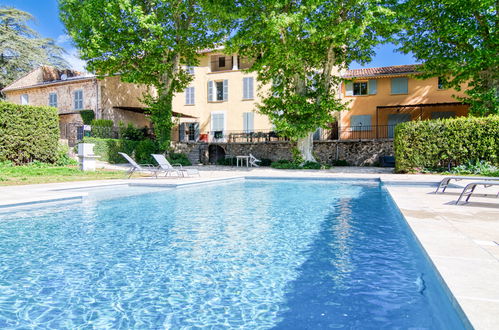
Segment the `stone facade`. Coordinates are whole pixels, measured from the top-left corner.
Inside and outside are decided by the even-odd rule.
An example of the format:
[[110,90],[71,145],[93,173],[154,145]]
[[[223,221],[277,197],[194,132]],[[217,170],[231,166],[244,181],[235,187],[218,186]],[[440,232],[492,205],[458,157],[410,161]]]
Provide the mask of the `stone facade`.
[[[268,159],[275,161],[284,159],[289,160],[293,159],[292,149],[294,145],[290,142],[270,142],[248,143],[218,143],[214,144],[202,143],[192,143],[174,142],[173,147],[174,151],[187,154],[193,156],[199,153],[199,162],[205,164],[213,163],[218,159],[228,156],[247,155],[251,153],[256,157],[260,159]],[[393,141],[389,140],[365,140],[363,141],[324,141],[314,142],[314,154],[319,162],[325,164],[332,165],[335,160],[346,160],[350,165],[359,166],[370,166],[377,165],[381,156],[394,156]],[[191,162],[196,163],[195,159],[191,159]]]

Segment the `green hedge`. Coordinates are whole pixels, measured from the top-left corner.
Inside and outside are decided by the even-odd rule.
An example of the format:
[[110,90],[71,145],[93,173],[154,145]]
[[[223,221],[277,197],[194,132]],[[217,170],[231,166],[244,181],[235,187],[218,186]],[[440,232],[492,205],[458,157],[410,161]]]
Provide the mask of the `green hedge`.
[[94,151],[95,154],[101,156],[101,160],[114,164],[121,163],[126,163],[126,160],[117,152],[123,152],[134,158],[138,163],[145,164],[154,164],[154,161],[150,155],[159,152],[159,146],[156,141],[151,140],[135,141],[119,139],[106,139],[89,137],[85,137],[83,141],[86,143],[91,143],[95,144]]
[[463,117],[451,119],[437,120],[413,121],[400,124],[396,126],[394,144],[397,172],[405,172],[416,171],[426,168],[446,167],[450,164],[457,165],[472,161],[486,161],[498,166],[499,160],[499,116],[490,116],[488,117]]
[[59,125],[59,120],[56,108],[12,104],[7,102],[0,102],[0,161],[10,161],[16,164],[23,164],[35,161],[50,163],[56,162],[58,158],[58,141],[60,136]]

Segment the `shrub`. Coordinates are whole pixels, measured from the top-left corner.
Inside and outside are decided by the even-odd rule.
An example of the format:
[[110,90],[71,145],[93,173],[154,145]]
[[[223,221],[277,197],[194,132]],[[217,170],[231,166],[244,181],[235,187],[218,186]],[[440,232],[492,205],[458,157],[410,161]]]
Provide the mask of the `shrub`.
[[55,165],[59,166],[78,165],[78,161],[74,159],[69,156],[69,148],[67,145],[59,144],[57,152],[57,159],[55,163]]
[[484,161],[471,161],[464,164],[455,167],[451,169],[450,173],[455,174],[462,174],[464,175],[471,174],[487,176],[499,176],[499,167],[492,165],[488,162]]
[[281,169],[325,169],[329,168],[329,166],[320,164],[320,163],[315,162],[307,161],[303,163],[300,163],[296,161],[282,160],[270,163],[272,168]]
[[271,166],[272,160],[270,159],[262,158],[260,163],[258,164],[261,166],[266,167]]
[[491,116],[487,117],[464,117],[440,120],[411,121],[396,125],[394,144],[397,172],[406,172],[429,168],[446,167],[450,164],[460,165],[470,161],[480,160],[489,162],[493,165],[499,165],[499,116]]
[[335,166],[349,166],[349,163],[345,160],[337,159],[339,160],[333,160],[332,165]]
[[94,119],[91,123],[92,131],[92,135],[93,137],[102,138],[113,138],[113,126],[114,124],[112,120],[100,119]]
[[152,159],[151,154],[160,152],[157,142],[149,139],[141,141],[136,141],[117,139],[107,139],[88,137],[83,138],[83,143],[91,143],[95,144],[94,149],[94,154],[101,156],[100,160],[114,164],[119,163],[124,163],[127,161],[117,152],[122,152],[127,154],[134,158],[139,163],[155,164]]
[[235,165],[237,160],[236,157],[227,157],[229,158],[225,158],[217,160],[216,164],[218,165],[225,166],[231,166]]
[[52,163],[56,162],[58,154],[58,141],[60,136],[57,109],[50,107],[44,107],[12,104],[7,102],[0,102],[0,161],[8,160],[18,165],[36,161]]
[[192,164],[186,155],[182,153],[170,153],[167,158],[170,163],[173,164],[180,164],[183,166],[188,166],[192,165]]
[[120,123],[120,127],[119,129],[120,133],[120,138],[125,140],[140,141],[146,139],[147,133],[147,128],[136,128],[133,124],[129,123],[126,127],[123,123]]
[[93,110],[82,110],[79,112],[83,122],[86,125],[91,125],[91,124],[95,117],[95,114]]

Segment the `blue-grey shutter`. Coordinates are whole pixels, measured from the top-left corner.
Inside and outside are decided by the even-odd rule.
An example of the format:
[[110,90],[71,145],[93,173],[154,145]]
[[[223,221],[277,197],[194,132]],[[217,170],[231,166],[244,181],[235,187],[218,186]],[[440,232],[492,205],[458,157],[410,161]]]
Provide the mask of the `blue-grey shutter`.
[[182,141],[186,141],[187,139],[185,132],[185,128],[186,124],[185,123],[181,123],[179,126],[179,139],[182,143]]
[[223,131],[224,129],[224,115],[223,113],[219,113],[217,114],[212,114],[212,122],[213,120],[212,126],[212,130],[215,131]]
[[188,105],[190,104],[190,89],[188,86],[185,90],[185,104]]
[[377,94],[377,80],[375,79],[369,79],[368,82],[368,93],[369,95],[373,95]]
[[190,104],[193,105],[195,104],[195,87],[191,87],[190,90]]
[[345,91],[346,89],[345,95],[348,96],[353,96],[353,82],[346,82],[345,85]]
[[212,80],[208,81],[208,100],[209,102],[214,101],[214,84]]
[[227,101],[228,99],[228,80],[226,79],[224,80],[223,81],[223,101]]
[[195,122],[197,123],[193,123],[194,131],[194,140],[197,141],[199,140],[200,134],[199,123]]
[[252,112],[246,112],[244,113],[243,114],[243,128],[244,132],[249,133],[253,132],[254,130],[254,113]]
[[352,115],[350,118],[350,124],[353,131],[363,131],[370,130],[371,123],[372,117],[371,115]]
[[249,98],[252,99],[254,98],[254,79],[255,78],[251,77],[249,79]]
[[391,94],[408,94],[408,78],[406,77],[399,77],[397,78],[392,78],[391,81]]
[[316,141],[320,140],[321,134],[321,130],[322,132],[321,128],[317,128],[313,135],[313,140]]

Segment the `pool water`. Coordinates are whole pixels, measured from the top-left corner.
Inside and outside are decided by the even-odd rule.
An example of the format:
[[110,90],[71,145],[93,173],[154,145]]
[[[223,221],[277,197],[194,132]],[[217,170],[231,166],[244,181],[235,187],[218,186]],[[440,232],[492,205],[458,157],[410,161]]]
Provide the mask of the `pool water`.
[[371,328],[459,329],[465,327],[465,321],[453,306],[451,300],[384,189],[377,182],[349,182],[298,180],[248,180],[233,183],[174,189],[144,189],[142,194],[122,195],[128,187],[102,188],[81,201],[0,212],[0,327],[97,328],[181,329],[200,328],[282,329]]

